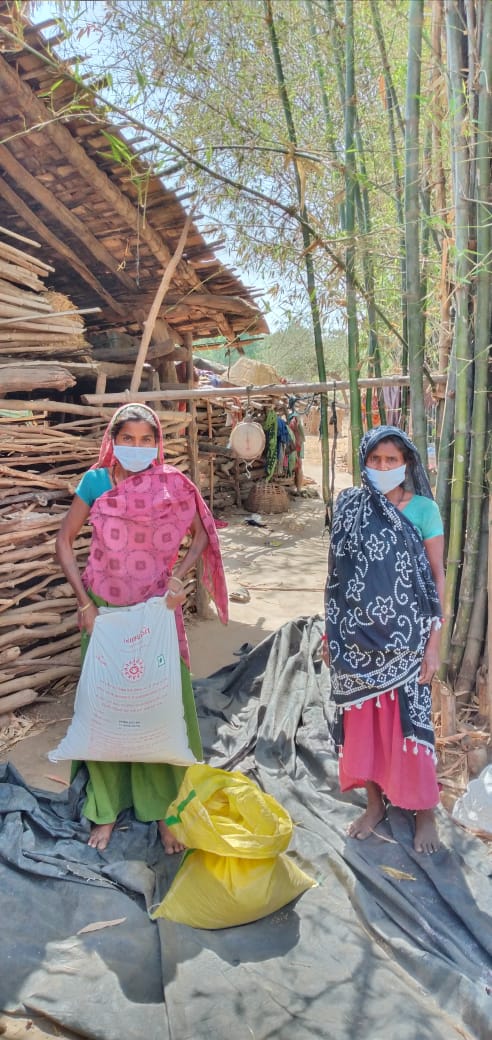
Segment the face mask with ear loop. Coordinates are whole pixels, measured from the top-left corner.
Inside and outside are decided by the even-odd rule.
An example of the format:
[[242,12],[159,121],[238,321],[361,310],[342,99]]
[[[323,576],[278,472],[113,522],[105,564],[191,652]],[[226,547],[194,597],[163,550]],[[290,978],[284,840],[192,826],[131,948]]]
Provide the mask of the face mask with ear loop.
[[372,485],[384,495],[393,490],[404,482],[406,474],[406,464],[389,470],[380,470],[366,466],[365,470]]
[[120,445],[113,445],[113,452],[115,457],[122,467],[128,472],[136,473],[147,469],[157,457],[158,451],[157,447],[140,447]]

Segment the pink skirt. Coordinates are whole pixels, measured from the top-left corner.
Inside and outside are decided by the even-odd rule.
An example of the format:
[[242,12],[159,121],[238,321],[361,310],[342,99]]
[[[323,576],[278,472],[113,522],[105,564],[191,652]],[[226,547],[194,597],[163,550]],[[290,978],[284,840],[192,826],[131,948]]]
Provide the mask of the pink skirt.
[[[341,792],[363,786],[370,780],[378,785],[391,803],[403,809],[414,811],[434,808],[439,802],[439,791],[433,754],[410,738],[404,739],[401,726],[397,694],[395,690],[394,695],[387,693],[366,701],[360,708],[352,707],[344,712],[344,745],[339,757],[339,777]],[[375,703],[379,700],[380,707]]]

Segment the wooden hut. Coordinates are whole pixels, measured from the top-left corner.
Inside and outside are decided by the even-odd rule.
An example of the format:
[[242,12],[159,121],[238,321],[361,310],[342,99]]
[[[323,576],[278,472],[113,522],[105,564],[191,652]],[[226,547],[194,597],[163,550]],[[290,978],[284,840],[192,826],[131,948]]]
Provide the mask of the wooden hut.
[[[104,365],[130,365],[162,275],[175,252],[187,215],[178,193],[165,187],[166,171],[159,179],[137,155],[142,139],[127,140],[101,115],[89,92],[70,76],[70,67],[56,58],[56,36],[49,36],[54,20],[35,27],[19,13],[19,4],[0,2],[0,141],[0,224],[18,235],[38,241],[42,248],[42,261],[50,270],[49,286],[72,301],[74,309],[85,310],[86,335],[96,357],[89,370],[100,375],[98,389],[103,389],[107,377],[123,373]],[[213,254],[220,242],[206,243],[195,222],[190,227],[182,254],[159,311],[148,356],[162,381],[174,381],[172,362],[183,358],[190,339],[223,336],[230,345],[242,347],[247,336],[269,331],[252,294]]]
[[[197,227],[198,214],[191,223],[178,193],[170,189],[138,158],[138,140],[126,141],[98,110],[89,92],[74,81],[69,67],[56,58],[56,38],[48,35],[55,21],[34,26],[22,15],[19,4],[0,1],[0,377],[0,717],[75,679],[79,668],[79,642],[73,596],[54,558],[55,534],[81,472],[96,460],[101,427],[113,408],[80,404],[83,392],[129,385],[140,341],[165,272],[173,271],[153,323],[146,376],[154,390],[177,382],[175,362],[185,360],[192,378],[192,341],[221,338],[240,351],[248,339],[269,331],[252,293],[213,254],[220,242],[207,243]],[[168,459],[198,480],[195,417],[168,406],[160,411]],[[84,531],[74,546],[81,565],[87,552],[88,536]],[[190,575],[190,603],[195,599],[196,579]]]

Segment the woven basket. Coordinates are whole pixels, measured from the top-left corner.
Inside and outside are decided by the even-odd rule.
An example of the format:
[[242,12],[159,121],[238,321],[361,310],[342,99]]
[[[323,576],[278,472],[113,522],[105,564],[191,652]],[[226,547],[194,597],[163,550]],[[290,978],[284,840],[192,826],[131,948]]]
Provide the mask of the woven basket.
[[285,487],[270,482],[262,481],[258,481],[252,487],[247,499],[247,508],[253,512],[267,513],[282,513],[288,511],[290,503],[288,493]]

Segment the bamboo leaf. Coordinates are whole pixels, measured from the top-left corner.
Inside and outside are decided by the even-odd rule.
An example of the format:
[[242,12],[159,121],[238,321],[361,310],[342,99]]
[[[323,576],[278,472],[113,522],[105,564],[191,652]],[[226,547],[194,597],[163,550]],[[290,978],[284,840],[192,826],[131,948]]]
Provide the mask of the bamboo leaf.
[[80,935],[101,930],[119,925],[125,922],[128,918],[124,917],[123,918],[111,920],[94,922],[87,925],[78,931],[76,934]]
[[418,879],[416,877],[404,871],[386,865],[382,865],[380,868],[383,873],[392,878],[396,880],[402,880],[415,881]]

